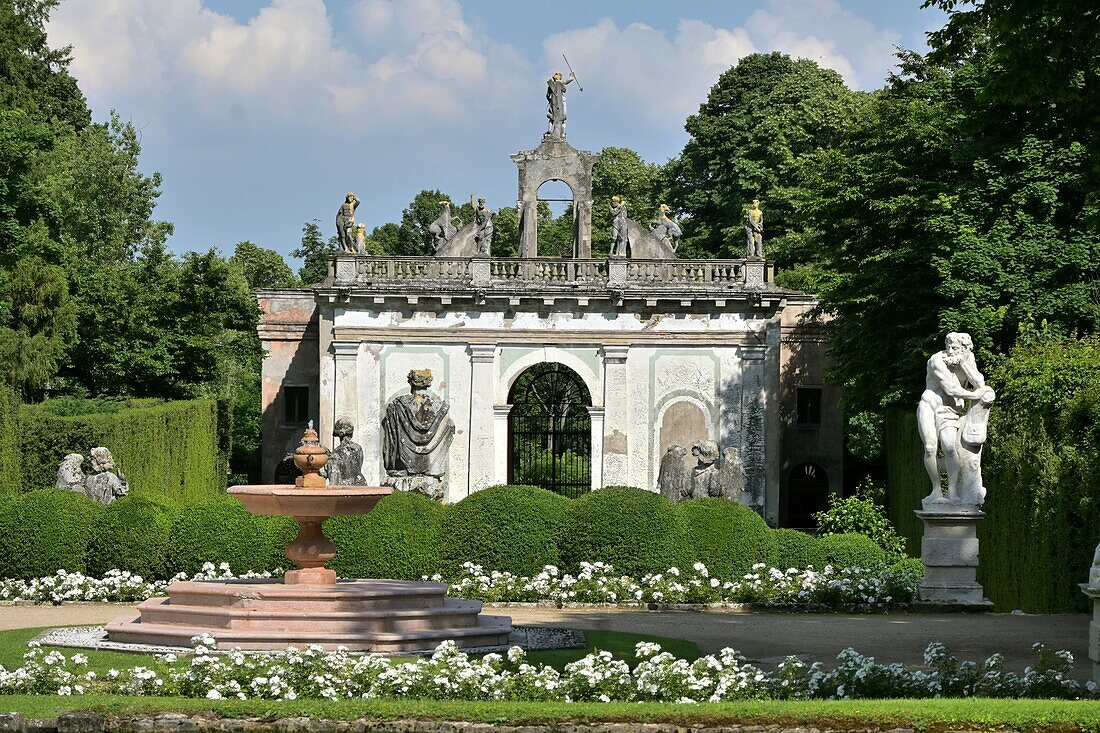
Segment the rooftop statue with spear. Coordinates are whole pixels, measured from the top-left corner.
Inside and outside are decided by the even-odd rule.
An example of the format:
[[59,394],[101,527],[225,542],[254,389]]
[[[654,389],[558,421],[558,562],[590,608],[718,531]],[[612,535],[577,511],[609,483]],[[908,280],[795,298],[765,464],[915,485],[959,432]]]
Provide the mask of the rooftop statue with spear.
[[[564,54],[563,58],[570,72],[569,77],[564,80],[561,72],[555,72],[549,81],[546,96],[548,105],[547,116],[549,125],[548,136],[554,140],[562,140],[566,139],[565,126],[567,115],[565,95],[567,85],[577,80],[576,75]],[[578,89],[583,92],[583,88],[578,81]]]

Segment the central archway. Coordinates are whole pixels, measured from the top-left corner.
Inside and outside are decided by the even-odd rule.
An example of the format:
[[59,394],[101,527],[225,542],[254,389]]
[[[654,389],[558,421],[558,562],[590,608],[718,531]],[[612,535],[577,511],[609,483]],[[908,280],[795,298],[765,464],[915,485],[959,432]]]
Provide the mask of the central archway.
[[518,376],[510,391],[509,401],[512,405],[508,420],[509,444],[508,477],[511,484],[535,485],[571,497],[591,491],[591,420],[589,412],[592,397],[582,378],[574,371],[561,363],[547,362],[532,366]]

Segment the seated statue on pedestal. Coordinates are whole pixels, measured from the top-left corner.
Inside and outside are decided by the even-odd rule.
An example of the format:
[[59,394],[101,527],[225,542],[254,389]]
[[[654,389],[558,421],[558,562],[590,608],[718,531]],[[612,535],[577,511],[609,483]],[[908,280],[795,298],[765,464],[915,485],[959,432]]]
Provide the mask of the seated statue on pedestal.
[[382,424],[383,442],[383,463],[388,476],[382,483],[403,490],[419,491],[433,498],[442,498],[444,491],[443,477],[446,471],[448,454],[455,432],[455,426],[449,415],[449,405],[441,398],[427,391],[433,380],[431,370],[411,370],[408,375],[410,393],[396,397],[389,402]]
[[341,441],[339,445],[333,449],[326,465],[321,469],[320,473],[327,478],[329,485],[362,485],[366,483],[362,470],[364,456],[362,447],[351,439],[354,433],[354,426],[348,418],[339,418],[333,426],[333,436]]

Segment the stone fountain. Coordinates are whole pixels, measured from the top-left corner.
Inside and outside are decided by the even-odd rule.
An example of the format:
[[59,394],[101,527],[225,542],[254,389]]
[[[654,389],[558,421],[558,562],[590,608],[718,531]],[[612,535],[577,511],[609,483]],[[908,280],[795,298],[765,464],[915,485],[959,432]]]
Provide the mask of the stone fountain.
[[107,626],[108,638],[113,642],[189,648],[191,637],[210,633],[222,648],[238,647],[247,650],[281,650],[288,646],[316,644],[331,649],[342,646],[354,651],[402,652],[431,649],[449,638],[464,648],[505,645],[512,630],[509,617],[483,616],[481,602],[447,598],[447,584],[386,580],[338,580],[334,571],[324,566],[336,556],[335,544],[323,534],[322,525],[328,517],[366,514],[393,489],[376,487],[329,485],[318,472],[329,459],[311,423],[293,459],[302,474],[293,485],[242,485],[227,489],[254,515],[293,516],[299,525],[298,537],[286,547],[286,556],[298,566],[279,580],[183,581],[170,584],[167,597],[150,598],[137,606],[137,612],[117,618]]

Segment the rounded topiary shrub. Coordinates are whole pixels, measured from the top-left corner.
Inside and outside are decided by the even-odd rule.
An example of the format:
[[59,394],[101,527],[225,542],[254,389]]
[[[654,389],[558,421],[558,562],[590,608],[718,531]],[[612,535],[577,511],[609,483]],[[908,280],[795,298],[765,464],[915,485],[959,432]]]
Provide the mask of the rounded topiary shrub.
[[826,556],[822,548],[815,538],[801,531],[790,529],[778,529],[772,531],[772,536],[774,551],[773,559],[769,564],[782,570],[793,568],[801,570],[811,566],[816,569],[822,569],[826,562]]
[[127,496],[107,506],[94,531],[88,554],[87,570],[92,576],[101,577],[109,570],[115,569],[131,571],[147,578],[169,578],[173,573],[168,563],[168,549],[172,526],[177,512],[168,510],[165,505],[139,496]]
[[647,573],[663,572],[672,567],[682,566],[690,553],[686,547],[682,520],[676,506],[659,494],[641,489],[628,487],[608,487],[573,500],[568,511],[565,530],[560,547],[563,565],[575,571],[583,561],[601,561],[610,563],[621,573],[639,577]]
[[740,578],[757,563],[767,563],[772,553],[772,532],[760,516],[740,503],[721,498],[703,498],[686,501],[676,506],[683,520],[686,541],[690,554],[689,560],[704,562],[712,576],[727,579]]
[[560,565],[559,545],[570,500],[563,496],[538,487],[513,485],[492,487],[473,493],[449,508],[443,523],[441,542],[443,574],[454,578],[464,562],[476,563],[488,571],[507,571],[526,576],[536,575],[545,565]]
[[268,517],[251,515],[234,497],[224,495],[200,500],[190,505],[178,514],[173,523],[168,548],[169,568],[172,573],[181,572],[192,574],[199,571],[205,562],[228,563],[234,574],[291,567],[291,563],[285,556],[284,548],[296,535],[296,524],[291,517]]
[[7,503],[0,518],[0,576],[26,579],[50,575],[59,570],[87,573],[87,554],[96,526],[105,509],[81,493],[52,489],[45,489],[17,496]]
[[864,535],[852,533],[826,535],[815,538],[825,557],[825,561],[837,568],[856,567],[874,569],[886,564],[888,560],[887,553],[872,539]]
[[325,534],[336,543],[337,553],[332,566],[342,578],[387,578],[413,580],[439,572],[440,523],[448,508],[418,493],[396,491],[384,498],[367,515],[330,518],[324,525]]

